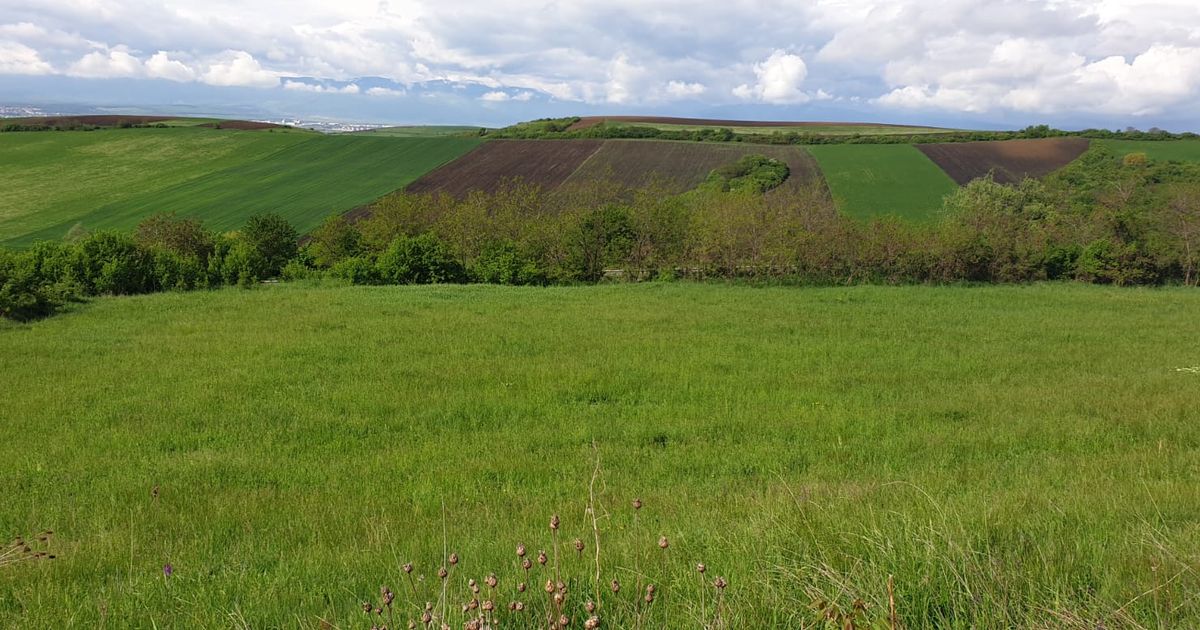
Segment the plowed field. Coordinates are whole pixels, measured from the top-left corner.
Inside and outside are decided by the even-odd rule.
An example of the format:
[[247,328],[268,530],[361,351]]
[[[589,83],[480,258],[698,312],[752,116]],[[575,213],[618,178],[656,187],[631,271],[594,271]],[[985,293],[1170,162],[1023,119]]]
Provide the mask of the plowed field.
[[581,164],[602,146],[603,140],[567,140],[549,141],[527,140],[494,140],[485,143],[466,155],[426,174],[407,187],[408,192],[442,192],[461,197],[474,190],[493,192],[506,181],[517,179],[549,189],[556,188],[575,172]]
[[1071,137],[983,142],[924,144],[915,146],[960,185],[991,173],[998,183],[1016,183],[1027,177],[1041,177],[1068,164],[1087,150],[1089,143],[1088,139]]

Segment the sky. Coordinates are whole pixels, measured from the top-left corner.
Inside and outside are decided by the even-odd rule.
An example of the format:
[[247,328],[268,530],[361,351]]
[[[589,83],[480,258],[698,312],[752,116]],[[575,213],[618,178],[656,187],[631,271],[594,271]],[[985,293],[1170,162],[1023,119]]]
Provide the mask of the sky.
[[596,114],[646,114],[780,120],[848,120],[1007,128],[1045,122],[1066,128],[1093,126],[1200,130],[1200,3],[1195,0],[808,0],[575,0],[571,1],[481,0],[0,0],[0,104],[65,104],[408,124],[447,123],[498,125],[539,117]]

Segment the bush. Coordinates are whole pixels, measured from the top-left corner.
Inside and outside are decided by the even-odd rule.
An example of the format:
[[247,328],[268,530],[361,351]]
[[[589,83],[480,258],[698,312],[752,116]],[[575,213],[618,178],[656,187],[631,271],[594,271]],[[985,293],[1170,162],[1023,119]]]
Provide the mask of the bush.
[[498,241],[486,246],[470,268],[470,276],[475,281],[494,284],[517,285],[545,284],[547,280],[544,273],[539,269],[535,260],[531,257],[525,255],[517,244],[511,241]]
[[320,267],[327,268],[346,258],[356,256],[362,252],[362,236],[358,229],[341,215],[335,215],[328,218],[315,230],[310,235],[311,239],[306,248],[315,264]]
[[465,271],[448,247],[430,232],[414,237],[399,237],[378,257],[377,268],[381,281],[386,284],[418,284],[463,282],[466,278]]
[[257,269],[262,279],[272,278],[278,275],[285,264],[297,254],[299,234],[287,220],[276,214],[270,213],[251,216],[241,233],[242,239],[255,249],[262,265]]
[[579,279],[594,282],[602,279],[605,268],[611,264],[618,264],[627,258],[635,242],[635,235],[628,210],[622,207],[609,205],[596,209],[585,214],[580,221],[576,230],[567,237],[574,275]]
[[66,301],[68,295],[48,277],[41,272],[37,255],[31,253],[17,254],[0,250],[0,316],[19,321],[26,321],[51,315]]
[[157,289],[153,256],[145,250],[139,247],[130,235],[109,231],[103,231],[90,234],[65,250],[58,273],[58,280],[78,288],[85,295],[111,294],[116,295],[146,293]]
[[167,251],[184,256],[189,256],[204,261],[212,254],[214,246],[214,236],[204,228],[199,220],[177,217],[172,213],[160,213],[143,220],[134,230],[134,240],[140,246],[147,249]]
[[225,255],[221,265],[220,276],[223,283],[247,288],[264,279],[278,274],[278,269],[273,273],[269,273],[266,259],[255,245],[243,239],[237,239],[231,243]]
[[736,162],[713,170],[705,181],[705,186],[717,190],[728,192],[740,192],[763,193],[779,186],[789,177],[790,169],[784,162],[758,154],[744,156]]
[[371,285],[382,284],[381,277],[374,261],[365,256],[356,256],[341,260],[329,270],[329,276],[336,278],[346,280],[353,284],[364,285]]

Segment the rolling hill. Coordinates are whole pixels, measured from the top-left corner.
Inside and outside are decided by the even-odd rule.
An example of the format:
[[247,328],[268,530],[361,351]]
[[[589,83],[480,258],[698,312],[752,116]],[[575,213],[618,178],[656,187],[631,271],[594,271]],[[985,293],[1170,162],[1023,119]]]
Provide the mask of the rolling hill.
[[23,247],[38,239],[60,239],[76,222],[88,229],[131,228],[148,215],[166,211],[199,218],[212,228],[224,230],[239,227],[249,215],[267,211],[279,212],[303,231],[316,226],[325,216],[350,209],[403,187],[427,171],[476,147],[479,141],[471,138],[329,136],[291,129],[249,130],[185,127],[0,134],[0,245]]

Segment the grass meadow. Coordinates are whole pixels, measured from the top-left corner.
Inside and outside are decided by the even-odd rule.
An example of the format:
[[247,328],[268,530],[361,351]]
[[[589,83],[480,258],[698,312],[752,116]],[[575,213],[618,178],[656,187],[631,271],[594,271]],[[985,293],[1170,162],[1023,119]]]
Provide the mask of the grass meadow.
[[[431,169],[474,148],[480,141],[469,138],[413,138],[330,136],[295,130],[243,131],[190,128],[156,128],[68,132],[13,133],[0,135],[0,246],[25,246],[39,239],[58,240],[77,222],[89,229],[129,229],[148,216],[165,211],[202,219],[209,228],[224,230],[239,228],[251,214],[276,211],[303,231],[317,226],[326,216],[370,202],[404,186]],[[69,172],[69,186],[57,183]]]
[[[856,627],[891,628],[893,600],[898,626],[957,628],[1066,627],[1147,628],[1200,626],[1200,345],[1195,324],[1200,292],[1086,286],[773,288],[655,283],[538,289],[485,286],[357,287],[298,285],[94,300],[48,320],[22,325],[0,322],[0,532],[30,536],[50,528],[52,560],[0,564],[0,627],[371,627],[359,605],[387,586],[397,595],[389,627],[404,627],[430,600],[458,628],[458,605],[470,599],[465,580],[497,573],[498,585],[488,598],[529,602],[525,617],[504,610],[500,627],[529,627],[552,606],[540,586],[555,563],[523,573],[513,549],[520,543],[555,554],[570,591],[562,610],[581,628],[583,601],[599,589],[603,627],[832,627],[857,614]],[[594,584],[592,504],[601,536],[601,583]],[[457,552],[443,601],[436,570]],[[659,584],[656,602],[635,606],[646,583]],[[547,526],[552,513],[562,516],[557,547]],[[616,596],[606,586],[615,577],[627,586]],[[523,596],[513,590],[518,578],[532,585]]]
[[1170,160],[1190,162],[1200,161],[1200,140],[1185,140],[1148,141],[1128,140],[1093,140],[1120,155],[1137,152],[1146,153],[1149,158],[1156,160]]
[[806,147],[818,162],[840,211],[860,219],[883,215],[893,215],[918,221],[931,219],[942,206],[942,198],[956,188],[954,181],[933,162],[912,145],[817,145]]

